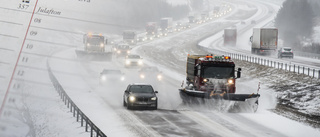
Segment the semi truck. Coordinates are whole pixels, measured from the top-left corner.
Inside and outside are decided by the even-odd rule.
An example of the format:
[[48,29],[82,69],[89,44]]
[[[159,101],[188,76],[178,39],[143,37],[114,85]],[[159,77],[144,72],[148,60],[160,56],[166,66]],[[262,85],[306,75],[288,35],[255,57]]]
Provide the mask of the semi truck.
[[237,29],[233,28],[228,28],[230,29],[224,29],[224,36],[223,34],[224,41],[224,45],[227,46],[236,46],[237,38]]
[[276,53],[278,42],[278,29],[276,28],[255,28],[254,27],[252,36],[250,37],[251,45],[251,52],[252,54],[269,55],[275,53]]
[[158,26],[156,22],[148,22],[146,25],[146,29],[145,27],[146,31],[146,35],[147,39],[152,40],[154,38],[155,38],[159,37],[158,30]]
[[129,30],[127,30],[123,32],[123,42],[128,44],[131,45],[136,45],[137,43],[137,35],[135,31]]
[[161,18],[160,23],[160,28],[162,32],[163,35],[167,35],[167,33],[169,33],[173,32],[173,19],[171,17],[167,17],[165,18]]
[[241,77],[241,68],[238,68],[236,72],[235,67],[235,63],[231,59],[231,57],[227,56],[200,55],[188,55],[187,59],[186,72],[186,87],[182,89],[179,89],[181,98],[183,102],[192,103],[192,100],[198,98],[216,99],[245,102],[255,111],[256,111],[260,94],[253,94],[255,93],[247,94],[236,94],[236,80]]
[[88,34],[84,34],[83,37],[84,50],[76,50],[76,53],[78,57],[83,59],[90,60],[111,60],[112,56],[112,54],[111,47],[107,45],[108,41],[107,38],[100,33],[86,33]]

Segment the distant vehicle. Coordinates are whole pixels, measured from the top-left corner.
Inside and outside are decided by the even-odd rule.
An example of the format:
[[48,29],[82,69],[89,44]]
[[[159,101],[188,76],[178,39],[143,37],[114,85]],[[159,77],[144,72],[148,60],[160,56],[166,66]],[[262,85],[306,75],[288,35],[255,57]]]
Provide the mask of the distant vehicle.
[[293,53],[293,49],[292,51],[291,47],[283,47],[279,49],[278,52],[278,58],[288,57],[289,58],[293,58],[294,54]]
[[125,80],[124,73],[123,73],[119,70],[105,69],[104,68],[100,74],[100,84],[104,84],[111,83],[113,84],[115,82],[121,82]]
[[173,31],[173,19],[171,17],[167,17],[165,18],[161,18],[160,23],[160,27],[161,31],[164,36],[168,33],[174,32]]
[[180,31],[184,28],[183,27],[181,22],[177,22],[174,30],[176,31]]
[[131,84],[127,86],[127,88],[124,93],[123,98],[123,106],[127,107],[127,109],[131,109],[134,107],[148,107],[153,109],[156,110],[158,105],[158,97],[157,99],[156,93],[158,93],[158,91],[154,91],[153,87],[151,85],[147,84],[143,84],[135,83],[136,84]]
[[252,42],[251,49],[251,53],[256,54],[269,54],[276,53],[278,42],[278,29],[274,28],[254,28],[253,30],[253,34],[250,38],[251,44]]
[[237,29],[232,28],[230,29],[224,29],[224,36],[223,34],[224,38],[224,45],[227,46],[236,46],[237,38]]
[[195,23],[196,22],[195,17],[194,15],[190,15],[188,16],[189,22],[190,23]]
[[127,44],[122,44],[124,43],[116,45],[113,47],[114,53],[116,56],[125,56],[129,54],[130,54],[131,50],[130,46]]
[[138,43],[139,42],[143,42],[146,41],[146,38],[141,36],[137,38]]
[[142,66],[143,64],[142,58],[138,55],[130,54],[132,55],[127,55],[125,59],[125,67],[134,66]]
[[147,39],[151,40],[155,38],[159,37],[158,30],[158,26],[156,22],[148,22],[145,28],[146,30],[146,35]]
[[83,42],[85,46],[85,51],[90,52],[103,52],[105,51],[106,43],[107,45],[107,40],[105,40],[105,37],[101,34],[96,34],[88,33],[83,36]]
[[190,23],[185,23],[182,25],[184,29],[188,29],[192,27],[191,26]]
[[88,34],[84,34],[83,37],[84,50],[75,50],[76,53],[79,58],[87,60],[105,60],[110,61],[112,58],[111,44],[110,46],[107,45],[108,41],[107,38],[100,33],[101,34],[91,33],[86,33]]
[[153,67],[147,66],[149,67],[143,67],[137,72],[139,72],[139,76],[141,80],[154,80],[161,81],[163,78],[162,72],[160,71],[159,70],[157,67]]
[[127,30],[123,32],[123,39],[124,43],[126,43],[130,45],[136,45],[137,43],[136,38],[137,40],[137,35],[135,31]]

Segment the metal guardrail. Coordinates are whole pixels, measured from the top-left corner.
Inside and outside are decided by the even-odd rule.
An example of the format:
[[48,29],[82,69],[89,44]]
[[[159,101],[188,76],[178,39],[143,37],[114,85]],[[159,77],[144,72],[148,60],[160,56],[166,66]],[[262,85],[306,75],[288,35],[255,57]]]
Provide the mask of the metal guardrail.
[[[74,113],[73,114],[73,117],[76,117],[76,121],[81,123],[81,127],[85,126],[85,132],[90,132],[90,136],[91,137],[107,137],[89,118],[83,113],[71,99],[67,94],[52,72],[52,71],[47,60],[47,66],[50,79],[55,89],[58,93],[60,96],[62,100],[69,109],[70,107],[70,112]],[[89,130],[90,127],[90,131]]]
[[199,43],[197,44],[198,48],[199,48],[209,52],[213,54],[224,55],[232,57],[232,58],[244,61],[255,63],[275,68],[280,69],[291,72],[294,72],[300,74],[304,74],[311,77],[312,78],[316,78],[320,79],[320,70],[308,67],[292,64],[283,63],[271,60],[261,58],[257,57],[254,57],[242,54],[231,53],[205,47],[199,45]]

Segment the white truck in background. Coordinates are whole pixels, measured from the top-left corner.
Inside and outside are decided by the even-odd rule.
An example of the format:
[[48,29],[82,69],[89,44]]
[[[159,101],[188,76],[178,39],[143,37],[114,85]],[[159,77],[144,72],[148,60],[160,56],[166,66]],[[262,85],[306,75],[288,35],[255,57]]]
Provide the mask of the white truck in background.
[[160,23],[160,25],[161,31],[164,36],[168,34],[166,33],[172,33],[173,31],[173,19],[171,17],[167,17],[165,18],[161,18]]
[[276,28],[254,28],[253,30],[253,34],[250,38],[250,40],[252,44],[251,48],[251,52],[252,54],[269,55],[273,53],[276,53],[278,42],[278,29]]
[[128,44],[131,45],[136,45],[137,43],[137,35],[135,31],[131,30],[125,30],[123,33],[123,42]]

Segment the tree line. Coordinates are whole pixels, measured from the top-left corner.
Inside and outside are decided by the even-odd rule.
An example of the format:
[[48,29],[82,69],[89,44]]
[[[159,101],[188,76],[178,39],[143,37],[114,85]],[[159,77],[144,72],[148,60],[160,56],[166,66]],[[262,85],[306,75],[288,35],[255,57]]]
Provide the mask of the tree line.
[[[318,0],[286,0],[283,4],[279,11],[275,19],[275,27],[277,27],[279,31],[279,37],[284,40],[284,46],[287,46],[292,47],[298,50],[316,49],[318,44],[312,44],[312,48],[307,48],[303,47],[303,42],[306,43],[307,41],[311,41],[313,32],[314,32],[314,26],[319,25],[318,23],[317,25],[316,19],[320,17],[320,1]],[[320,51],[318,50],[314,50],[310,52]]]

